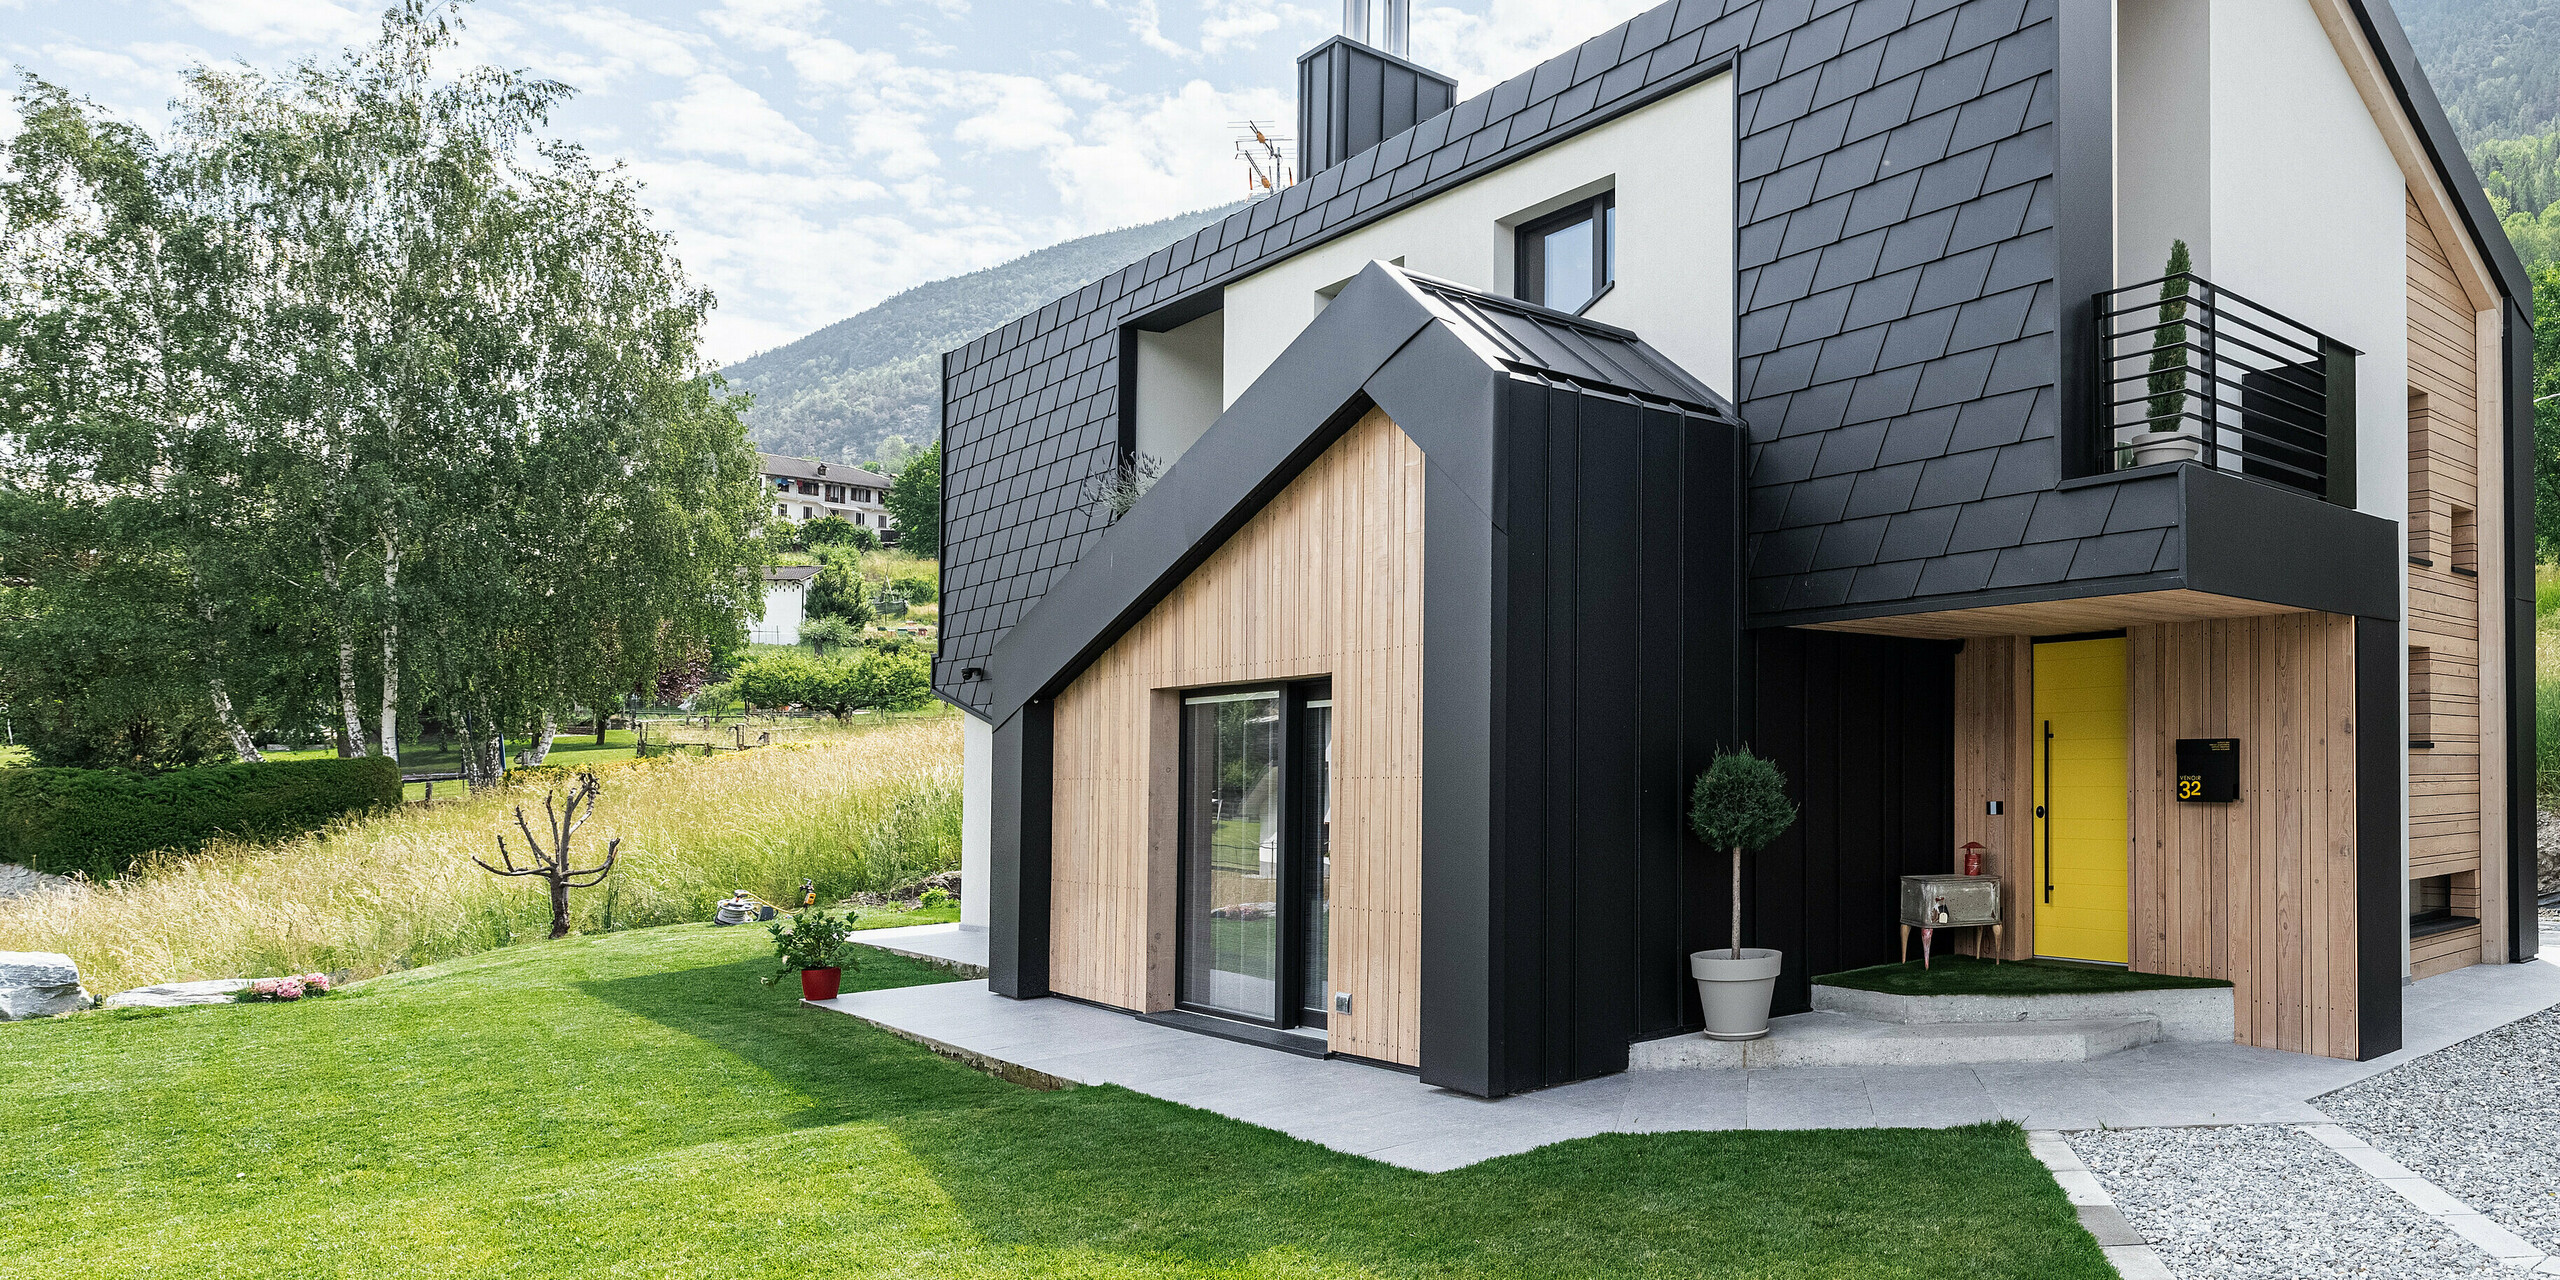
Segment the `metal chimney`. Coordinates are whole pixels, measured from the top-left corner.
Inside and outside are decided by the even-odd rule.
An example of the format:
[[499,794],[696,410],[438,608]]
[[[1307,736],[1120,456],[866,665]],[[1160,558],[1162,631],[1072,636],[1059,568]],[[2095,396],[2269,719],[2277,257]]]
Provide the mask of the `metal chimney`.
[[[1343,34],[1352,40],[1369,45],[1401,58],[1409,56],[1410,18],[1410,0],[1344,0]],[[1374,11],[1382,1],[1385,12],[1381,38],[1373,38],[1371,21]]]
[[[1344,0],[1343,33],[1299,58],[1300,109],[1298,124],[1299,180],[1306,180],[1453,106],[1456,81],[1408,61],[1410,0]],[[1383,48],[1372,41],[1373,8],[1383,4]]]

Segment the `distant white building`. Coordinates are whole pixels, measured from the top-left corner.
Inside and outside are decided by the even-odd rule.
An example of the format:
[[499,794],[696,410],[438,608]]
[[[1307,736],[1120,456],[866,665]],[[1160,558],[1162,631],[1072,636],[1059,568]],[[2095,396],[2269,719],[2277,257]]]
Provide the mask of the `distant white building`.
[[765,453],[759,456],[770,493],[770,516],[802,523],[833,514],[885,537],[894,526],[884,504],[891,478],[848,464],[828,463]]
[[754,643],[796,645],[800,642],[800,629],[805,616],[806,593],[818,570],[815,566],[766,567],[763,571],[763,618],[750,624],[749,640]]

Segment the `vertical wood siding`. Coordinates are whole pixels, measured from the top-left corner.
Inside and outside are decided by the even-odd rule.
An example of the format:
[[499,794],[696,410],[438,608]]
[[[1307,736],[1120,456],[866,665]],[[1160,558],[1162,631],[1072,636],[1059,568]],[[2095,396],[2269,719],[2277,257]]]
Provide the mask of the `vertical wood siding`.
[[[1985,844],[1985,872],[2000,876],[2005,921],[1997,954],[2004,959],[2031,957],[2035,906],[2033,790],[2034,745],[2032,737],[2033,676],[2031,640],[2024,636],[1970,638],[1965,641],[1954,662],[1954,839],[1959,849],[1967,840]],[[1990,935],[1973,929],[1956,944],[1963,954],[1992,955]],[[1986,812],[1989,801],[2001,801],[2004,811],[1997,817]]]
[[1353,1013],[1330,1018],[1330,1044],[1338,1052],[1409,1065],[1418,1063],[1420,737],[1423,543],[1422,453],[1385,414],[1373,410],[1327,450],[1062,693],[1056,702],[1051,982],[1056,992],[1126,1009],[1168,1009],[1174,997],[1174,702],[1179,689],[1252,681],[1330,677],[1335,708],[1333,864],[1329,970],[1332,988],[1353,994]]
[[[2456,892],[2476,909],[2503,907],[2503,861],[2483,858],[2482,571],[2497,579],[2483,552],[2498,541],[2484,511],[2483,459],[2476,316],[2442,241],[2412,194],[2407,203],[2409,379],[2409,554],[2410,738],[2434,743],[2409,749],[2409,877],[2455,876]],[[2413,961],[2427,976],[2483,958],[2479,929],[2432,937]]]
[[[2358,1056],[2356,1005],[2356,725],[2354,620],[2321,613],[2131,627],[2131,967],[2137,970],[2228,979],[2235,984],[2236,1039],[2252,1045],[2352,1059]],[[2240,739],[2240,802],[2184,805],[2173,800],[2177,738],[2230,737]]]

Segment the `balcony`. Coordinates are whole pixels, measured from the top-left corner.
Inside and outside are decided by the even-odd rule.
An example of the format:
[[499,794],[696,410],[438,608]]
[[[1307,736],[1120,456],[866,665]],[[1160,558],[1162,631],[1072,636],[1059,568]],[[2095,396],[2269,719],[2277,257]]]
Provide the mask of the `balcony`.
[[2355,351],[2334,339],[2189,272],[2097,294],[2097,470],[2119,472],[2191,462],[2290,488],[2338,505],[2354,506]]

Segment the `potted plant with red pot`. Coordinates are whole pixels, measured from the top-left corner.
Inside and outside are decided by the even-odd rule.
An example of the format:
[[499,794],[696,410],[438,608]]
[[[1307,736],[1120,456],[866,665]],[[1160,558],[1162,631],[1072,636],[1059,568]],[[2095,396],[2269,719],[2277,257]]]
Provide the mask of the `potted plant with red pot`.
[[1694,786],[1690,818],[1694,832],[1707,846],[1730,851],[1733,868],[1729,947],[1691,953],[1692,975],[1698,985],[1707,1038],[1742,1041],[1766,1035],[1775,980],[1781,971],[1782,952],[1742,946],[1742,854],[1768,846],[1795,822],[1798,810],[1786,792],[1786,778],[1776,764],[1745,749],[1719,752]]
[[797,971],[805,1000],[831,1000],[838,996],[843,970],[858,967],[858,955],[850,939],[854,929],[852,920],[812,907],[794,915],[788,924],[778,923],[768,925],[781,966],[777,972],[763,981],[770,986]]

